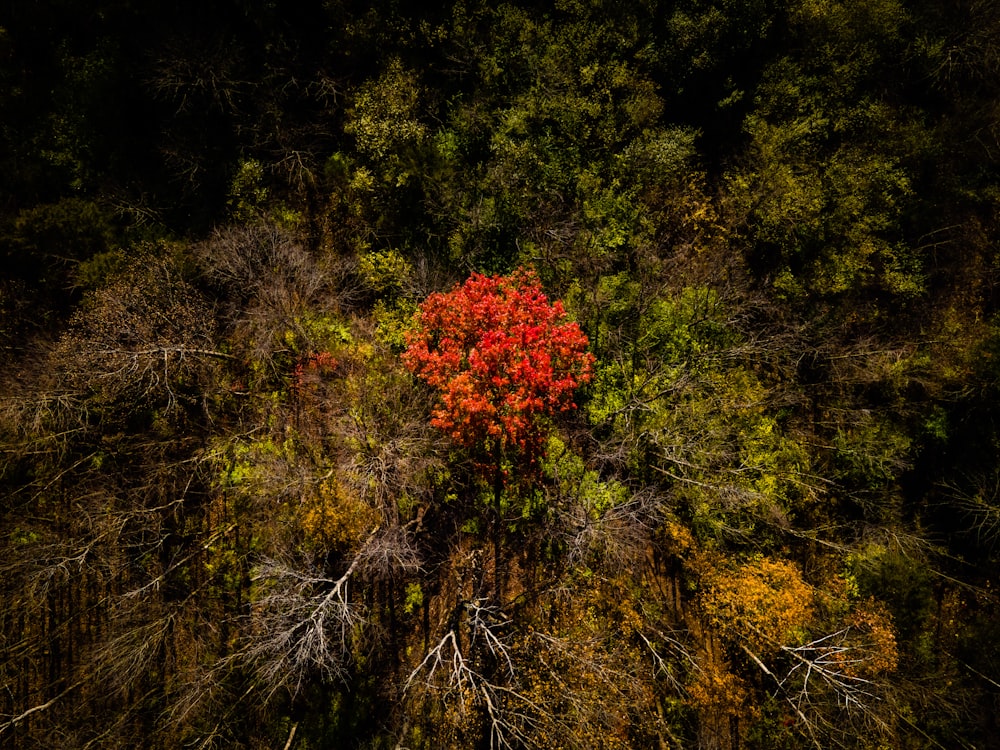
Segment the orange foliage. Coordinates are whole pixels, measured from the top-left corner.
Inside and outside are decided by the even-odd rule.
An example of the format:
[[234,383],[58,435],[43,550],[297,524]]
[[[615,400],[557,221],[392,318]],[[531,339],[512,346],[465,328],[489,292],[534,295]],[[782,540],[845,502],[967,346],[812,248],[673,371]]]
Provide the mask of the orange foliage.
[[898,664],[898,651],[896,637],[890,613],[885,605],[872,597],[852,611],[847,623],[851,631],[851,642],[862,644],[856,647],[864,652],[865,658],[859,662],[855,656],[853,662],[844,665],[844,672],[851,675],[868,679],[876,676],[894,671]]
[[717,662],[708,661],[696,672],[694,681],[687,688],[687,702],[701,713],[708,714],[720,714],[726,716],[741,716],[748,719],[755,712],[747,686],[741,679]]
[[440,393],[440,401],[431,422],[466,447],[498,446],[503,452],[513,448],[530,460],[541,449],[540,417],[574,407],[572,392],[590,377],[593,356],[585,352],[587,338],[575,322],[569,322],[561,303],[548,301],[534,272],[522,270],[508,277],[474,274],[462,285],[449,292],[430,295],[419,308],[416,329],[408,334],[403,364]]
[[813,616],[813,590],[803,580],[796,566],[784,561],[762,558],[733,568],[709,567],[702,577],[703,589],[700,601],[710,623],[724,633],[730,634],[754,649],[772,649],[800,639],[801,632]]

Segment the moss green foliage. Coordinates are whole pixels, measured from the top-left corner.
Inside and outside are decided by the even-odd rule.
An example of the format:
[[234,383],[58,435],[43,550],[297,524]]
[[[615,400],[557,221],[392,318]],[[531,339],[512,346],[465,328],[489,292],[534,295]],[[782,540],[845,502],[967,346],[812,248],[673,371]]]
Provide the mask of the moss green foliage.
[[[976,0],[570,0],[438,3],[344,2],[193,4],[43,0],[9,3],[0,27],[0,742],[10,748],[607,748],[961,748],[996,744],[1000,551],[1000,4]],[[492,454],[488,477],[466,437],[434,429],[435,394],[401,360],[426,299],[474,275],[530,274],[586,336],[594,366],[566,409],[537,422],[535,464]],[[486,399],[506,373],[483,373]]]

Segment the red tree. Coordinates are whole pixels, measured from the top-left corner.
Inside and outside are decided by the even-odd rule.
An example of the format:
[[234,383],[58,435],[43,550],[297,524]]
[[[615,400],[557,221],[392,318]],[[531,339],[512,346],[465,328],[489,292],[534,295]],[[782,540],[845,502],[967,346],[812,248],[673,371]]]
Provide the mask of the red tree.
[[447,432],[460,445],[483,451],[494,460],[490,465],[498,470],[501,457],[517,457],[530,464],[537,456],[542,444],[544,419],[552,414],[575,407],[572,398],[575,389],[590,378],[593,356],[585,351],[588,339],[575,322],[569,322],[561,302],[550,303],[541,289],[537,275],[523,269],[510,276],[487,277],[477,273],[451,292],[431,294],[419,308],[416,328],[409,333],[403,361],[409,369],[439,391],[440,398],[431,423]]

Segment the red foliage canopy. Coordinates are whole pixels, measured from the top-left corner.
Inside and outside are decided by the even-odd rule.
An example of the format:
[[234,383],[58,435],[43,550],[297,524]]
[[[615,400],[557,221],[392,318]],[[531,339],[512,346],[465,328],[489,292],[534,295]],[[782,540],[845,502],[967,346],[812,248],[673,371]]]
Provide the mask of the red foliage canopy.
[[590,379],[593,356],[585,351],[588,339],[575,322],[568,322],[561,302],[549,303],[534,272],[521,270],[512,275],[487,277],[477,273],[451,292],[430,294],[418,311],[416,328],[408,334],[404,363],[414,373],[440,392],[440,400],[431,423],[445,431],[460,445],[507,452],[513,448],[526,457],[533,458],[541,444],[541,417],[575,407],[571,396],[578,385]]

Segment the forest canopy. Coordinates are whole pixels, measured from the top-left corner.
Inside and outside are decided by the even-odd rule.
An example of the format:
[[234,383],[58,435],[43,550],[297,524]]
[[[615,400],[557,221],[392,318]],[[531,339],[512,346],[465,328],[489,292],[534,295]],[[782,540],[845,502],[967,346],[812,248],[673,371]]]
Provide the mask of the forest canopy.
[[203,2],[34,0],[0,9],[0,746],[16,748],[490,748],[914,749],[992,747],[1000,733],[1000,385],[1000,5],[982,0],[690,0],[406,3],[394,1]]

